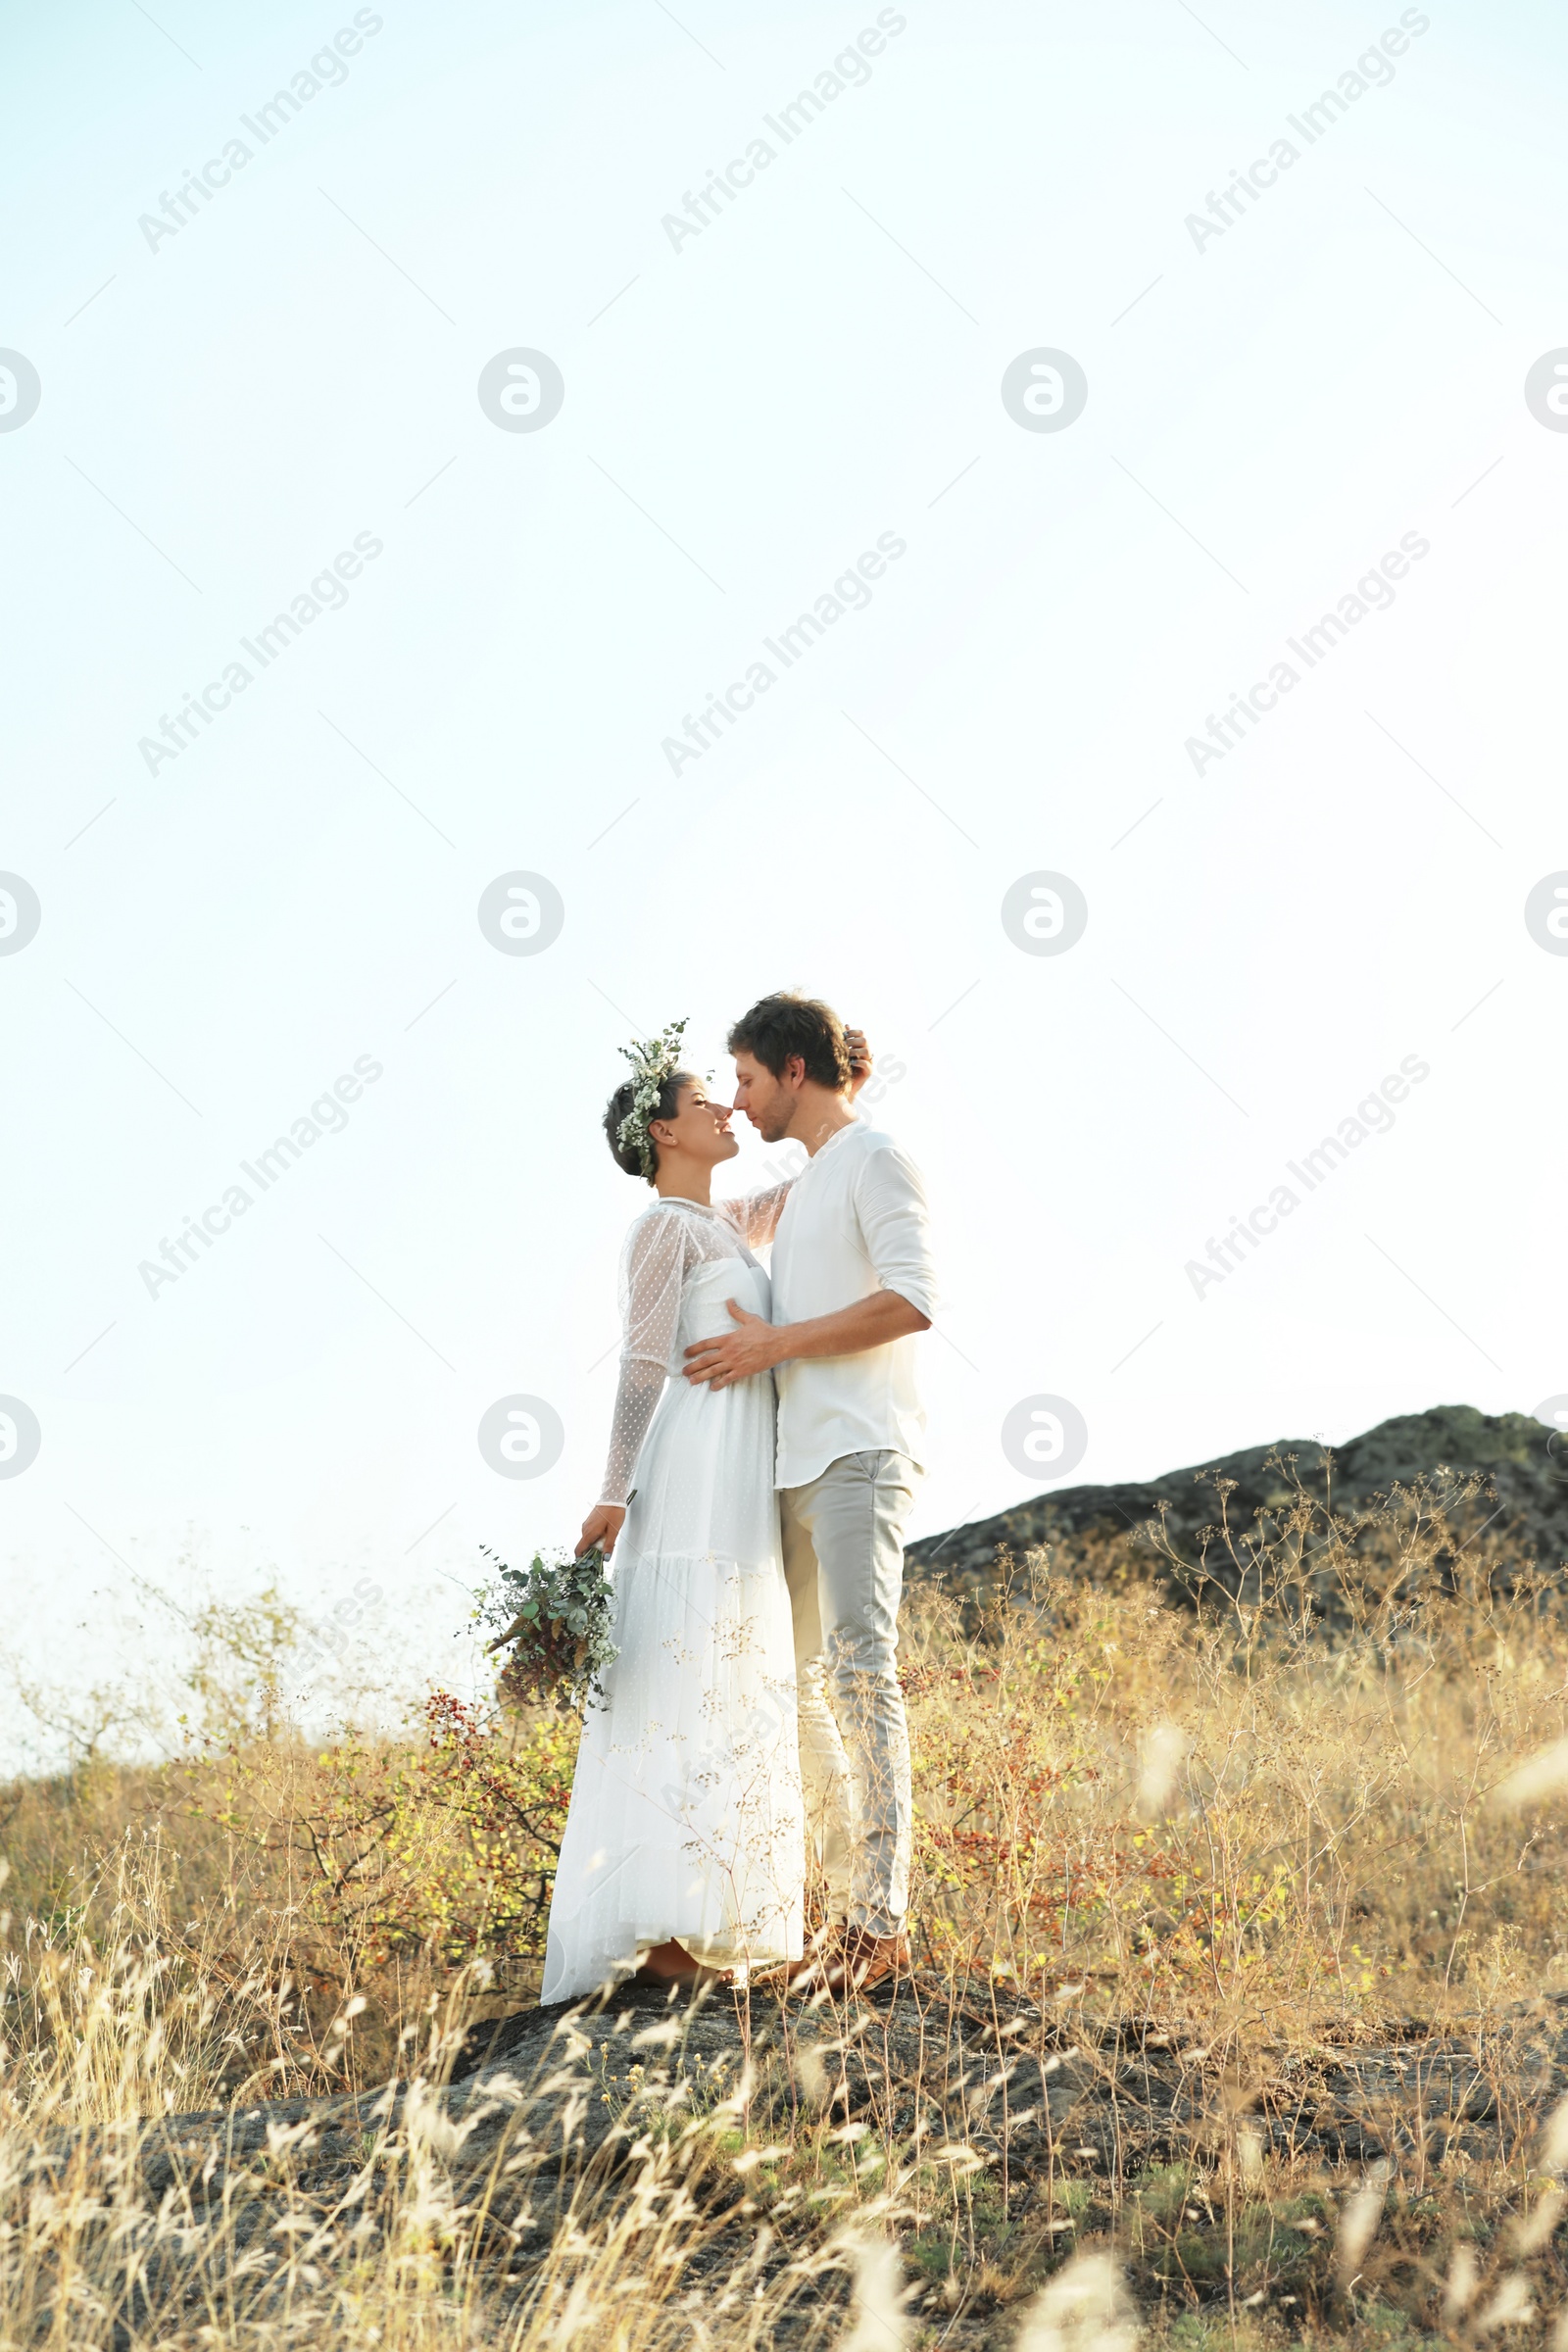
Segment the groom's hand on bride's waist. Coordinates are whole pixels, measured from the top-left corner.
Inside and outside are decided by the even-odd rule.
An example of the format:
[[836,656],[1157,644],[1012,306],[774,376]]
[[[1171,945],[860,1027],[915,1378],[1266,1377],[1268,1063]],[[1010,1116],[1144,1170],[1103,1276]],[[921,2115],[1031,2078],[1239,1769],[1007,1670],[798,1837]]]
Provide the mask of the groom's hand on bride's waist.
[[790,1360],[858,1354],[930,1328],[930,1317],[900,1293],[882,1288],[841,1309],[797,1323],[774,1326],[728,1300],[728,1310],[740,1329],[688,1347],[685,1373],[688,1380],[721,1388]]
[[734,1332],[701,1341],[686,1348],[685,1378],[694,1383],[707,1383],[716,1389],[760,1374],[783,1358],[779,1332],[771,1324],[729,1299],[726,1305],[738,1328]]

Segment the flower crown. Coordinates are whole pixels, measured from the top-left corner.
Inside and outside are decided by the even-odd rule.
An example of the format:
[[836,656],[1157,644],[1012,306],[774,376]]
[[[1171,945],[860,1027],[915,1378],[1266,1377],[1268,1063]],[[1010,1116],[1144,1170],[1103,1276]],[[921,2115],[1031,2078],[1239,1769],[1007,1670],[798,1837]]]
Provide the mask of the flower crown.
[[644,1179],[651,1184],[655,1179],[657,1159],[648,1125],[658,1110],[659,1100],[669,1077],[678,1069],[680,1047],[688,1019],[683,1018],[668,1025],[658,1037],[618,1049],[631,1065],[633,1076],[633,1103],[617,1127],[618,1147],[635,1149]]

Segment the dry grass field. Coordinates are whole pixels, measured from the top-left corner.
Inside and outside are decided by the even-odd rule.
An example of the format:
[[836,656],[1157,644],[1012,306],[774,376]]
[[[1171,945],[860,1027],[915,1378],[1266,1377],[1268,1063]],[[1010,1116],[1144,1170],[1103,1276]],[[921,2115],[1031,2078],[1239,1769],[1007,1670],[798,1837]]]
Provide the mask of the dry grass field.
[[622,2352],[771,2345],[1094,2352],[1309,2344],[1568,2343],[1568,2269],[1556,2222],[1568,2207],[1568,1630],[1555,1566],[1509,1553],[1475,1484],[1445,1476],[1343,1515],[1303,1495],[1238,1529],[1219,1492],[1202,1567],[1087,1543],[1009,1564],[961,1598],[927,1581],[910,1595],[903,1659],[917,1750],[916,1981],[892,1999],[786,2004],[764,1985],[657,2017],[635,2003],[507,2030],[477,2073],[474,2027],[529,2008],[574,1741],[569,1721],[500,1719],[434,1692],[404,1738],[306,1742],[288,1719],[292,1619],[275,1595],[205,1616],[184,1751],[156,1768],[89,1751],[68,1776],[0,1792],[5,1980],[0,2115],[0,2349],[138,2352],[141,2346],[612,2347]]

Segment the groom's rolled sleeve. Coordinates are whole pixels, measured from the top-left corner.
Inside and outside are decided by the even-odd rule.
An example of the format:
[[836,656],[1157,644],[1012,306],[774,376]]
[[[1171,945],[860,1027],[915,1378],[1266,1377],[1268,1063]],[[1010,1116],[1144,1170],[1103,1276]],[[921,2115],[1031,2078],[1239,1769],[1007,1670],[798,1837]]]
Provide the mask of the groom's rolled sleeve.
[[900,1149],[893,1147],[870,1152],[860,1172],[855,1200],[867,1255],[880,1287],[904,1298],[929,1320],[935,1317],[940,1301],[930,1244],[929,1209],[919,1172]]

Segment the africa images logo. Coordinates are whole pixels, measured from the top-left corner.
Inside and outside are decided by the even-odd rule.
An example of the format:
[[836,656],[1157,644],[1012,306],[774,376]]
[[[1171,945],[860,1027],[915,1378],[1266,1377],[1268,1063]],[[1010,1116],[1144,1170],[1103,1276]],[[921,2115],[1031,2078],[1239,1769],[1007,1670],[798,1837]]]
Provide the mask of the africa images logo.
[[265,1150],[259,1151],[254,1161],[242,1158],[238,1165],[254,1191],[235,1181],[229,1184],[220,1200],[211,1203],[198,1218],[187,1216],[173,1239],[161,1239],[161,1263],[151,1258],[139,1262],[137,1269],[150,1296],[156,1302],[162,1289],[175,1282],[242,1216],[324,1135],[341,1132],[350,1122],[347,1108],[383,1075],[383,1065],[368,1054],[355,1060],[351,1072],[344,1072]]
[[41,904],[36,892],[24,876],[12,872],[0,871],[0,956],[18,953],[26,947],[36,935],[41,921]]
[[41,382],[37,369],[25,356],[16,350],[0,349],[0,432],[16,431],[25,424],[36,412],[41,398]]
[[880,10],[876,27],[866,27],[815,76],[812,85],[761,121],[780,146],[760,133],[750,141],[744,154],[710,174],[702,189],[684,193],[684,216],[666,212],[660,222],[677,256],[687,241],[700,235],[777,157],[780,151],[801,136],[830,104],[852,87],[861,87],[873,77],[869,60],[883,54],[890,39],[906,30],[908,20],[895,8]]
[[662,739],[662,749],[674,776],[722,740],[719,720],[729,729],[783,673],[813,649],[829,627],[851,612],[864,611],[873,600],[870,582],[880,580],[890,564],[906,555],[907,543],[894,531],[883,531],[872,549],[865,550],[812,604],[775,636],[764,636],[760,642],[780,667],[759,658],[719,695],[710,695],[705,711],[684,714],[684,740],[671,734]]
[[1207,1264],[1193,1258],[1183,1268],[1199,1300],[1242,1266],[1262,1241],[1277,1231],[1282,1218],[1291,1215],[1348,1160],[1351,1152],[1372,1136],[1389,1132],[1396,1122],[1394,1105],[1402,1103],[1431,1074],[1431,1064],[1416,1053],[1403,1055],[1397,1070],[1387,1075],[1317,1145],[1285,1163],[1287,1171],[1302,1188],[1300,1193],[1282,1181],[1243,1218],[1233,1214],[1227,1233],[1207,1239]]
[[548,355],[528,347],[513,347],[494,355],[481,371],[476,388],[480,407],[493,423],[509,432],[531,432],[547,426],[559,413],[564,400],[564,382],[561,369]]
[[1408,7],[1401,15],[1399,27],[1391,27],[1338,77],[1336,87],[1325,90],[1298,114],[1287,115],[1286,123],[1304,143],[1301,149],[1284,135],[1275,138],[1266,157],[1259,157],[1243,172],[1234,172],[1229,185],[1218,192],[1208,191],[1206,216],[1191,212],[1183,221],[1199,254],[1243,219],[1249,204],[1255,205],[1301,157],[1304,148],[1312,148],[1356,102],[1373,88],[1386,86],[1396,76],[1393,60],[1404,56],[1412,40],[1430,28],[1431,19],[1418,9]]
[[137,746],[151,775],[200,738],[197,719],[206,727],[301,635],[303,628],[328,611],[341,610],[349,600],[348,582],[358,579],[367,564],[383,553],[383,542],[371,532],[357,533],[351,549],[345,549],[293,599],[287,612],[279,612],[251,638],[243,636],[237,642],[257,666],[254,670],[239,659],[230,660],[220,678],[212,680],[196,695],[187,694],[173,714],[160,713],[160,736],[143,735]]
[[359,54],[366,40],[380,31],[385,21],[372,10],[364,7],[357,12],[352,26],[344,26],[266,103],[258,106],[254,115],[240,114],[239,123],[256,143],[255,149],[238,135],[228,138],[220,155],[211,158],[172,191],[161,191],[159,213],[143,212],[137,221],[148,247],[156,254],[165,240],[176,236],[252,159],[255,153],[282,131],[309,101],[327,87],[339,86],[348,76],[347,59]]
[[36,1415],[26,1403],[14,1396],[0,1395],[0,1479],[15,1477],[24,1472],[36,1457],[41,1444],[41,1428]]
[[1430,553],[1431,541],[1413,529],[1402,534],[1396,550],[1390,550],[1338,602],[1334,610],[1322,612],[1316,622],[1284,641],[1301,667],[1281,657],[1272,664],[1266,680],[1257,680],[1244,695],[1233,694],[1228,711],[1207,714],[1206,740],[1194,734],[1183,745],[1198,776],[1246,741],[1246,730],[1256,727],[1261,717],[1277,708],[1281,696],[1292,692],[1308,670],[1320,664],[1369,612],[1387,611],[1397,600],[1394,582],[1402,581],[1412,565]]

